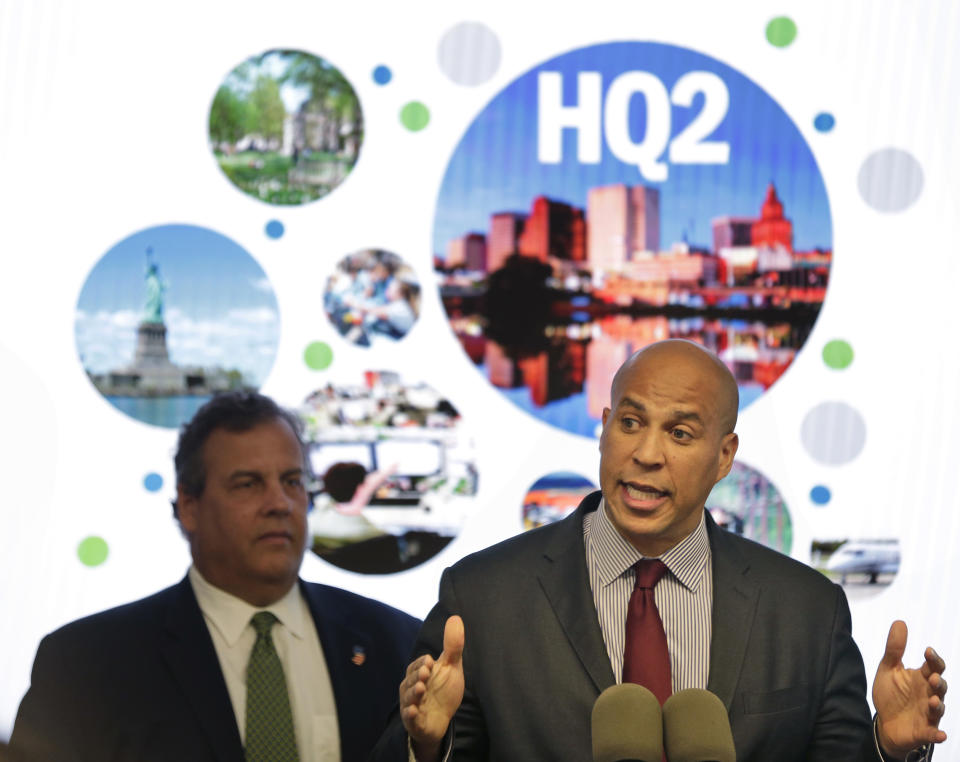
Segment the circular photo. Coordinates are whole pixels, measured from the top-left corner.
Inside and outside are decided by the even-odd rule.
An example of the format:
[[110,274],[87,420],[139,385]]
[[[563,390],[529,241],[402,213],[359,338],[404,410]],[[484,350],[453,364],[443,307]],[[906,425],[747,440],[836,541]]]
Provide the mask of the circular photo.
[[229,73],[214,97],[209,114],[209,144],[221,169],[234,185],[247,194],[273,205],[298,205],[318,199],[328,194],[345,179],[356,162],[363,138],[363,119],[359,101],[351,85],[338,69],[317,56],[299,50],[270,50],[246,60]]
[[413,269],[392,252],[376,249],[360,250],[344,257],[328,280],[324,295],[325,312],[339,334],[356,345],[367,347],[384,340],[395,341],[404,337],[414,325],[420,310],[420,287]]
[[310,546],[319,557],[345,570],[367,574],[388,574],[413,568],[435,556],[458,534],[467,515],[473,510],[478,481],[472,442],[464,432],[458,411],[449,401],[426,384],[406,382],[398,373],[370,370],[351,383],[330,384],[310,394],[298,411],[304,422],[314,480],[312,509],[308,515]]
[[870,597],[886,589],[893,581],[900,569],[901,556],[899,539],[893,538],[852,538],[815,539],[811,544],[810,565],[822,572],[829,578],[843,586],[848,599],[857,600]]
[[442,301],[452,327],[474,365],[511,402],[542,421],[575,434],[595,437],[614,371],[633,352],[654,341],[674,337],[697,341],[718,354],[739,381],[741,410],[759,397],[786,371],[811,332],[825,298],[832,261],[832,221],[825,185],[813,154],[800,130],[774,99],[750,79],[720,61],[686,48],[651,42],[615,42],[586,47],[560,55],[524,73],[501,91],[473,121],[450,158],[437,200],[433,245]]
[[598,488],[594,483],[577,473],[561,471],[548,474],[535,481],[525,495],[522,512],[523,529],[528,530],[561,520],[574,511],[584,497]]
[[208,229],[185,225],[166,225],[147,229],[125,238],[102,257],[88,275],[78,299],[75,320],[75,340],[81,364],[93,385],[113,407],[144,423],[175,429],[188,420],[217,391],[259,388],[272,368],[279,339],[279,313],[273,289],[261,267],[245,250],[225,236]]
[[735,461],[729,474],[714,486],[706,502],[706,507],[717,524],[722,528],[755,541],[789,556],[792,546],[792,521],[786,504],[776,487],[759,470]]

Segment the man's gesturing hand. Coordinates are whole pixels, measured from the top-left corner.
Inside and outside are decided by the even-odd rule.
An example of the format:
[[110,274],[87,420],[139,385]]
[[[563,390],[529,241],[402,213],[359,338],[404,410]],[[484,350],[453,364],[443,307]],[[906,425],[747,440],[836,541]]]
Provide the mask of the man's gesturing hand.
[[944,712],[943,700],[947,687],[942,675],[946,665],[933,648],[926,648],[924,664],[918,669],[906,669],[902,662],[907,640],[907,626],[900,620],[893,622],[889,632],[884,656],[878,668],[873,686],[872,697],[878,716],[878,738],[885,751],[894,756],[904,757],[908,751],[923,744],[944,741],[947,735],[937,727]]
[[427,654],[420,657],[409,665],[406,675],[399,688],[399,703],[402,722],[411,739],[417,759],[421,762],[438,759],[441,742],[454,715],[462,700],[464,692],[464,676],[462,658],[465,637],[462,619],[458,616],[451,616],[444,625],[443,650],[438,660]]

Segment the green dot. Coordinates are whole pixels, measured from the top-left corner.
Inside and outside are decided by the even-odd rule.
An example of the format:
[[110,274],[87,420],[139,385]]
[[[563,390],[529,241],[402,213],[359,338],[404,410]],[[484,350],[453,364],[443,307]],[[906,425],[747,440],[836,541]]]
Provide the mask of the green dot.
[[766,28],[766,36],[768,41],[773,45],[777,47],[785,47],[791,44],[795,39],[797,32],[797,27],[793,20],[785,16],[775,18],[770,21]]
[[822,354],[825,364],[829,367],[835,369],[843,369],[848,367],[852,363],[854,354],[851,345],[843,340],[837,340],[829,341],[823,348]]
[[430,116],[429,111],[423,103],[417,101],[413,101],[406,104],[401,110],[400,117],[402,124],[408,129],[412,131],[418,131],[427,126]]
[[306,348],[304,352],[304,360],[307,366],[314,370],[323,370],[330,366],[333,358],[333,353],[331,347],[327,344],[323,342],[312,342]]
[[106,542],[103,538],[96,536],[89,536],[81,541],[77,548],[77,554],[80,561],[86,566],[93,567],[100,565],[105,561],[108,555],[108,546]]

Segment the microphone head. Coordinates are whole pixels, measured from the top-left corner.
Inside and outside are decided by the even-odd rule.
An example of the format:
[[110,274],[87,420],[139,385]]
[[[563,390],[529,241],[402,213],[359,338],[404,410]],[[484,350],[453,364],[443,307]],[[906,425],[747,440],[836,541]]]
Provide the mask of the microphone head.
[[591,717],[593,758],[594,762],[660,762],[663,752],[661,709],[659,702],[649,690],[637,684],[626,683],[612,686],[603,691],[594,704]]
[[666,754],[670,762],[736,762],[736,754],[727,711],[722,701],[709,691],[698,689],[686,689],[672,695],[663,705],[663,729]]

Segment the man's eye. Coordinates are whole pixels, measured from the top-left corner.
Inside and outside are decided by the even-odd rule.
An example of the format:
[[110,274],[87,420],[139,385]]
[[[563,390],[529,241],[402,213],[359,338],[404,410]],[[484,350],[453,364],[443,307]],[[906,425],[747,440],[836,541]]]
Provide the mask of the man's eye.
[[691,438],[692,436],[688,431],[680,429],[673,429],[671,433],[674,438],[678,440],[686,440]]
[[251,488],[255,483],[251,480],[243,480],[245,481],[236,482],[234,486],[239,489],[246,489]]
[[287,479],[287,485],[294,487],[299,488],[303,486],[303,479],[300,477],[291,477]]
[[621,425],[626,429],[631,430],[637,428],[639,425],[639,421],[636,419],[627,417],[622,419],[621,420]]

